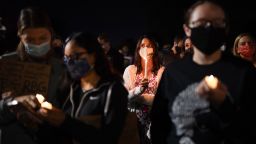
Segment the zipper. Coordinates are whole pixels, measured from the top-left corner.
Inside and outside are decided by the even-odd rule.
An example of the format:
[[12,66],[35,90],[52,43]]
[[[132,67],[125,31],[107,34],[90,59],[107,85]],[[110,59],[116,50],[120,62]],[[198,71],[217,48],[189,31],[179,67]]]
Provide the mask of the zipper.
[[87,95],[99,90],[100,89],[105,86],[109,85],[111,83],[109,82],[105,83],[104,83],[97,88],[92,90],[89,92],[83,95],[83,96],[80,102],[76,112],[75,114],[75,118],[76,116],[77,118],[80,111],[80,109],[81,109],[84,102],[84,100],[87,96]]

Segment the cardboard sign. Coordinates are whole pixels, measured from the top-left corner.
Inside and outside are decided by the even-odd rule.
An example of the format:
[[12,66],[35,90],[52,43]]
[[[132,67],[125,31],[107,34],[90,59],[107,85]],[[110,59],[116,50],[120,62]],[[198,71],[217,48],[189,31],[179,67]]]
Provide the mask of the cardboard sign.
[[45,96],[47,96],[48,90],[48,85],[50,76],[51,68],[49,65],[30,63],[20,62],[8,60],[0,60],[0,91],[1,93],[9,91],[13,91],[14,95],[19,96],[17,95],[35,94],[39,93]]

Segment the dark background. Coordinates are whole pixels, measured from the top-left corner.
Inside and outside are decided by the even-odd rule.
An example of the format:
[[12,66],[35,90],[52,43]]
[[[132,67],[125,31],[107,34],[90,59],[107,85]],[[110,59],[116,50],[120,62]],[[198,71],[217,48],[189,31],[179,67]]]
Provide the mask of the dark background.
[[[188,6],[197,0],[118,0],[120,1],[112,0],[70,0],[66,1],[42,0],[0,0],[0,15],[3,19],[3,23],[7,28],[6,46],[2,49],[10,51],[14,50],[18,42],[16,23],[18,18],[19,12],[22,8],[29,6],[37,6],[43,8],[49,15],[53,23],[53,26],[56,32],[64,39],[73,32],[80,31],[88,31],[97,34],[104,32],[108,34],[113,45],[117,46],[125,40],[128,39],[136,40],[141,35],[145,33],[151,33],[155,34],[160,44],[168,42],[172,44],[173,37],[178,34],[183,34],[182,26],[184,13]],[[228,13],[230,21],[230,32],[228,40],[228,45],[231,46],[235,36],[242,32],[249,32],[255,35],[256,15],[256,8],[252,1],[247,0],[239,1],[227,1],[219,0],[219,2],[225,9]]]

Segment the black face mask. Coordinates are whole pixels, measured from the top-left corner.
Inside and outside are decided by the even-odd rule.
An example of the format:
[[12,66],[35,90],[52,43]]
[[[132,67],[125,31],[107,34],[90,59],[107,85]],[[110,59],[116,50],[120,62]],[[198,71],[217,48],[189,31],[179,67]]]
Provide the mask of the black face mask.
[[225,28],[217,28],[210,26],[208,27],[201,27],[191,28],[191,37],[190,37],[193,44],[198,49],[202,52],[207,55],[209,55],[213,53],[219,49],[224,43],[226,36],[225,32]]

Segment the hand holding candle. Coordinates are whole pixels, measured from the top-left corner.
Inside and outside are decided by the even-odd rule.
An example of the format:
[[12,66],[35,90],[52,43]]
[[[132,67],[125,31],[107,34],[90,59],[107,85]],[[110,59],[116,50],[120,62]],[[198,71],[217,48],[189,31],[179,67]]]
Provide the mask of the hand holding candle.
[[141,47],[139,54],[140,52],[140,56],[144,59],[145,65],[145,72],[144,70],[145,74],[144,72],[144,78],[147,78],[147,47],[143,47],[142,49]]
[[206,76],[198,85],[195,90],[195,91],[199,96],[208,100],[215,103],[220,104],[224,101],[228,93],[228,89],[227,88],[219,79],[212,75],[208,76]]
[[45,100],[44,96],[40,94],[36,94],[36,97],[39,103],[42,104]]
[[218,85],[218,79],[212,75],[208,76],[206,76],[205,79],[205,81],[209,87],[209,88],[214,89],[216,89]]
[[46,101],[45,100],[44,96],[40,94],[36,94],[36,97],[38,101],[41,105],[42,108],[51,109],[52,109],[52,104]]
[[51,110],[53,108],[52,104],[46,101],[42,103],[41,102],[41,107],[44,108]]

